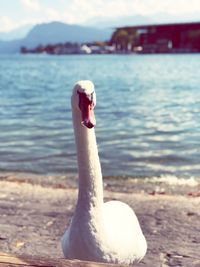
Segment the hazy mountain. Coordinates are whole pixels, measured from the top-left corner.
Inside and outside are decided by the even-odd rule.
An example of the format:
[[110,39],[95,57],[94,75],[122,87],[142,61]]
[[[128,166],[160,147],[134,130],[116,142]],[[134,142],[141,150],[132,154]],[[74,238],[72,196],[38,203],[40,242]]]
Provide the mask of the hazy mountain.
[[1,55],[3,53],[11,54],[12,53],[18,53],[20,50],[21,44],[21,40],[14,40],[12,41],[0,41],[0,51]]
[[47,44],[51,44],[69,42],[74,42],[81,43],[97,41],[105,41],[110,39],[112,32],[111,30],[104,29],[98,29],[93,27],[89,27],[76,25],[72,25],[59,22],[52,22],[50,23],[45,23],[37,25],[31,30],[23,41],[23,45],[29,47],[34,47],[40,44],[44,45]]
[[84,26],[67,24],[60,22],[43,23],[35,26],[28,25],[24,27],[19,28],[7,33],[0,33],[0,53],[15,53],[19,52],[21,46],[25,46],[29,48],[35,47],[41,44],[43,45],[70,42],[84,43],[88,42],[109,40],[115,28],[118,27],[140,25],[157,24],[161,23],[188,22],[200,21],[200,15],[198,11],[194,13],[190,13],[178,16],[166,13],[157,13],[150,16],[135,15],[133,16],[123,16],[112,18],[101,18],[97,17],[89,20],[84,23]]
[[146,16],[140,15],[126,16],[110,17],[104,18],[106,17],[96,17],[88,20],[83,24],[88,26],[93,25],[94,27],[101,28],[113,28],[127,26],[137,26],[141,25],[158,24],[172,23],[187,22],[191,22],[200,21],[200,12],[186,13],[187,14],[176,15],[168,13],[163,12],[161,13],[156,13],[152,15]]
[[52,22],[50,23],[45,23],[39,24],[33,27],[26,36],[25,38],[19,40],[7,41],[0,41],[0,53],[16,53],[20,51],[20,47],[24,46],[29,48],[33,48],[41,44],[41,45],[61,43],[68,42],[74,42],[81,43],[97,41],[105,41],[110,39],[112,32],[110,29],[106,30],[101,29],[97,29],[93,27],[89,27],[76,25],[72,25],[59,22]]
[[196,12],[183,14],[179,15],[169,14],[171,13],[160,12],[162,13],[156,13],[148,17],[151,19],[155,21],[156,23],[157,24],[162,23],[160,24],[173,23],[180,23],[191,22],[195,22],[200,21],[200,12]]
[[25,37],[31,29],[32,27],[33,29],[33,25],[29,24],[25,25],[21,27],[19,27],[11,31],[5,32],[0,32],[0,40],[7,41],[9,41],[17,39],[21,39]]
[[111,17],[104,18],[106,17],[97,17],[87,20],[85,23],[86,26],[92,25],[97,28],[113,28],[126,26],[143,25],[152,24],[155,22],[154,19],[150,18],[146,16],[140,15],[135,15],[131,16],[127,16]]

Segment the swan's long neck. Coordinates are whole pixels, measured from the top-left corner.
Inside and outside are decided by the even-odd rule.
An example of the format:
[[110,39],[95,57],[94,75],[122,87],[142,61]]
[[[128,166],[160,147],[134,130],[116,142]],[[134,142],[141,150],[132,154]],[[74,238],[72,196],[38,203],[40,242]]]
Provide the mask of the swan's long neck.
[[99,159],[97,146],[95,133],[94,128],[89,129],[84,126],[80,124],[81,120],[79,112],[74,108],[72,112],[73,115],[73,119],[75,138],[77,153],[78,166],[79,180],[79,192],[77,205],[77,209],[88,212],[92,211],[96,208],[100,209],[102,205],[103,201],[103,193],[102,176],[100,163]]

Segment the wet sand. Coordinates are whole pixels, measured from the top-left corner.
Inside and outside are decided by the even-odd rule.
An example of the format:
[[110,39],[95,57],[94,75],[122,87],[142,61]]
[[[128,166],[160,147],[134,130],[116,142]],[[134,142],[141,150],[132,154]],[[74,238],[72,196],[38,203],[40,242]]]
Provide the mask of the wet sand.
[[[138,266],[160,267],[173,266],[196,267],[200,267],[200,197],[190,197],[188,193],[200,190],[200,184],[195,184],[192,186],[186,183],[182,185],[177,183],[171,184],[167,184],[164,182],[153,182],[120,178],[109,178],[104,179],[105,195],[105,201],[115,199],[123,201],[127,203],[135,210],[148,243],[148,253]],[[38,175],[28,174],[4,174],[0,174],[0,251],[6,253],[20,254],[57,257],[63,257],[60,245],[60,239],[69,223],[73,213],[77,197],[77,179],[70,177],[48,177],[48,179]]]

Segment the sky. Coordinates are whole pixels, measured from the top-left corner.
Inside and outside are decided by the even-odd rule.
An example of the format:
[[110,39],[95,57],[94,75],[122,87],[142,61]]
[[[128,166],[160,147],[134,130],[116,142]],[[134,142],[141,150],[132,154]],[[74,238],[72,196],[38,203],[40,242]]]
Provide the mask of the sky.
[[84,23],[86,21],[95,17],[114,17],[126,15],[143,15],[147,16],[156,13],[167,13],[179,16],[185,14],[189,14],[192,16],[195,14],[200,13],[200,0],[0,0],[0,32],[5,32],[27,24],[33,24],[52,21],[62,21],[67,23],[78,24]]

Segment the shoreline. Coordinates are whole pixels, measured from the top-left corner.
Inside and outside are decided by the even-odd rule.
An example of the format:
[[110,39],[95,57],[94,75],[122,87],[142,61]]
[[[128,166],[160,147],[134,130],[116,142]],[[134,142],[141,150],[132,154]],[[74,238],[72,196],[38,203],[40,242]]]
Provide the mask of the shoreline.
[[[200,179],[196,178],[179,178],[175,176],[171,175],[165,175],[158,177],[144,178],[140,177],[138,178],[131,176],[122,176],[107,176],[103,177],[104,190],[108,190],[113,192],[136,193],[143,193],[151,195],[159,194],[164,195],[189,195],[193,192],[200,191]],[[21,183],[25,183],[35,185],[40,185],[46,187],[55,188],[70,189],[77,189],[78,185],[78,176],[73,174],[59,175],[52,175],[48,174],[46,175],[33,173],[19,172],[0,172],[0,181],[7,181]]]
[[[163,266],[200,266],[200,257],[199,253],[200,241],[200,198],[188,196],[189,191],[196,191],[200,189],[199,184],[195,186],[190,186],[170,185],[163,182],[150,183],[127,179],[117,178],[104,178],[104,185],[105,201],[115,199],[123,201],[128,204],[135,210],[148,243],[148,253],[139,265],[140,266],[158,267]],[[77,196],[77,178],[72,181],[72,177],[57,177],[57,181],[54,183],[55,176],[49,176],[49,183],[40,183],[42,176],[30,174],[15,174],[17,173],[4,174],[0,173],[0,212],[2,216],[0,218],[0,251],[6,253],[43,256],[63,257],[60,246],[60,239],[69,223],[75,207]]]

